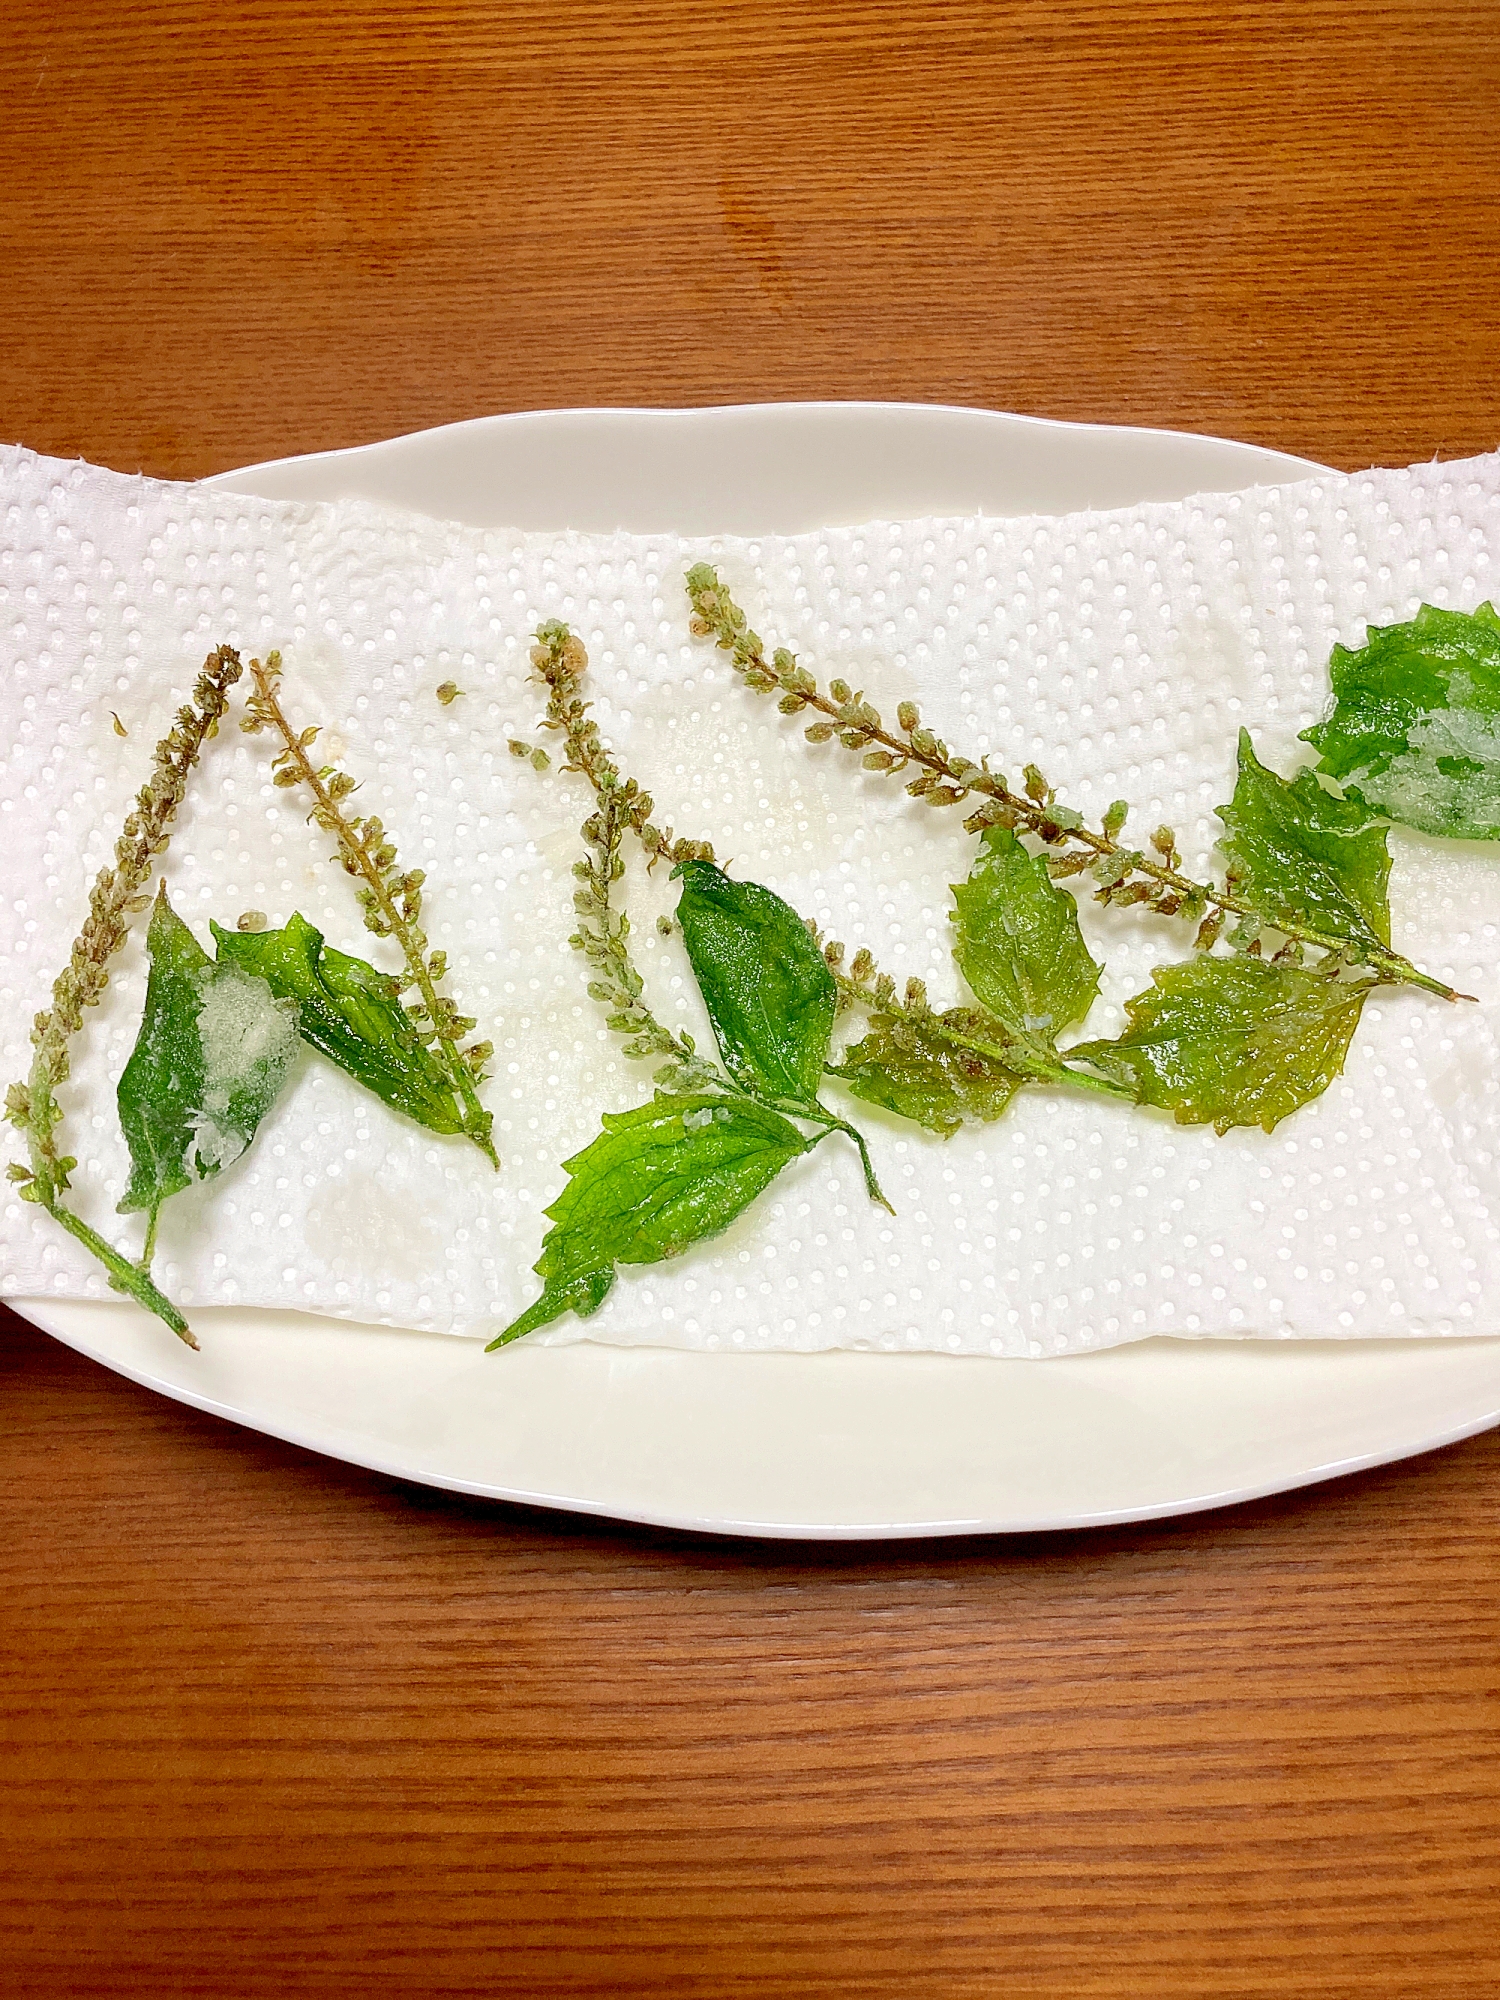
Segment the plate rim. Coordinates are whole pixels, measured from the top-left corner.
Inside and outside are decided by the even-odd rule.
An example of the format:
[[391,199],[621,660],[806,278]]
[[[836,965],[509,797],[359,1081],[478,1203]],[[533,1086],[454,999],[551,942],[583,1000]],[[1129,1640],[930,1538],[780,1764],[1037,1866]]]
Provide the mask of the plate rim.
[[1320,462],[1213,431],[1186,431],[1158,425],[1123,425],[1092,420],[1053,418],[1027,412],[997,410],[981,405],[866,398],[774,398],[745,403],[719,402],[700,404],[593,404],[493,412],[395,433],[355,445],[328,447],[315,452],[289,454],[203,476],[196,484],[229,491],[240,491],[235,482],[295,467],[309,467],[406,444],[501,426],[521,426],[537,421],[577,423],[600,417],[638,417],[650,419],[693,419],[708,416],[749,420],[768,412],[819,412],[914,413],[994,420],[1040,432],[1176,440],[1186,438],[1264,454],[1305,469],[1311,474],[1337,472]]
[[[1354,1453],[1310,1467],[1293,1478],[1277,1477],[1161,1502],[1095,1509],[1057,1517],[982,1519],[963,1517],[912,1522],[812,1523],[674,1514],[597,1499],[436,1473],[359,1449],[338,1448],[327,1439],[272,1418],[254,1417],[208,1395],[155,1375],[95,1344],[51,1315],[75,1307],[152,1324],[142,1310],[128,1301],[6,1300],[5,1305],[60,1343],[140,1387],[242,1429],[383,1477],[493,1502],[689,1534],[768,1542],[883,1542],[1082,1533],[1207,1514],[1321,1485],[1427,1455],[1500,1426],[1500,1380],[1483,1412],[1424,1435],[1423,1441]],[[1060,1368],[1094,1359],[1090,1354],[1040,1358],[867,1353],[854,1350],[824,1350],[842,1363],[975,1362],[987,1368]],[[1316,1345],[1435,1350],[1484,1344],[1500,1353],[1500,1337],[1462,1337],[1416,1342],[1329,1342]],[[720,1350],[710,1356],[715,1367],[739,1369],[762,1361],[812,1358]],[[1122,1357],[1130,1349],[1165,1344],[1183,1350],[1225,1344],[1164,1336],[1101,1351]],[[573,1348],[537,1349],[538,1354],[618,1351],[603,1343],[579,1342]],[[1292,1343],[1246,1341],[1242,1345],[1284,1349]],[[361,1331],[359,1322],[339,1321],[350,1332]],[[658,1349],[652,1353],[671,1356],[683,1350]]]

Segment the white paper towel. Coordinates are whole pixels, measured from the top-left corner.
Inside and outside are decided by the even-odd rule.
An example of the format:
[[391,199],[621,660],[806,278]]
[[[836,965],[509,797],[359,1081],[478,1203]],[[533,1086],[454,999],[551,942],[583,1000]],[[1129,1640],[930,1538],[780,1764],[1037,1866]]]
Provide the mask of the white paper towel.
[[[0,453],[0,703],[4,703],[2,1072],[26,1073],[28,1022],[49,991],[157,738],[212,645],[284,651],[286,704],[299,722],[317,721],[427,884],[426,920],[452,963],[451,991],[497,1048],[490,1086],[502,1174],[460,1140],[433,1140],[310,1055],[244,1161],[165,1208],[156,1275],[180,1302],[288,1306],[414,1327],[486,1334],[533,1297],[544,1210],[601,1112],[649,1096],[649,1070],[620,1056],[567,945],[582,781],[535,773],[506,750],[540,712],[526,651],[539,618],[567,618],[589,645],[600,725],[679,832],[697,836],[898,976],[923,974],[940,1003],[958,998],[945,908],[973,847],[958,825],[802,736],[688,632],[682,573],[692,559],[716,559],[760,631],[892,711],[908,695],[955,747],[1014,771],[1029,757],[1086,813],[1124,795],[1142,823],[1172,822],[1193,873],[1207,869],[1242,723],[1278,768],[1301,762],[1296,734],[1326,706],[1328,649],[1432,601],[1465,609],[1500,591],[1500,458],[1054,519],[924,521],[747,541],[481,533],[364,505],[296,506],[135,479],[12,449]],[[1393,906],[1399,948],[1483,1001],[1460,1009],[1406,990],[1371,1000],[1342,1080],[1275,1132],[1214,1133],[1079,1093],[1024,1091],[1002,1122],[942,1141],[860,1106],[896,1219],[867,1203],[853,1152],[835,1138],[787,1172],[731,1232],[668,1266],[625,1272],[600,1314],[540,1336],[741,1348],[850,1346],[1046,1355],[1155,1335],[1357,1336],[1500,1332],[1496,1040],[1500,1014],[1500,852],[1394,832]],[[200,933],[253,907],[280,923],[298,908],[336,945],[395,967],[390,948],[371,938],[299,795],[269,785],[267,740],[229,730],[209,749],[165,867],[176,908]],[[79,1207],[117,1241],[134,1242],[140,1220],[112,1214],[127,1173],[112,1091],[134,1035],[144,983],[143,921],[79,1044],[66,1101]],[[1087,1033],[1111,1033],[1154,964],[1187,951],[1175,926],[1084,902],[1083,924],[1106,975]],[[102,1273],[48,1220],[9,1195],[0,1211],[6,1294],[108,1297]],[[631,869],[640,954],[657,1011],[707,1037],[678,940],[659,940],[649,919],[676,891]],[[450,678],[467,692],[445,709],[434,689]]]

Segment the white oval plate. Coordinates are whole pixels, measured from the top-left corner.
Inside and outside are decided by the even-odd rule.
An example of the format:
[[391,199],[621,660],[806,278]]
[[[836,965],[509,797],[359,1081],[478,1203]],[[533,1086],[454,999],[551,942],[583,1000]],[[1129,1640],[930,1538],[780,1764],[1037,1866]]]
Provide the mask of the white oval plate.
[[[136,1381],[199,1408],[359,1465],[457,1491],[684,1528],[783,1537],[868,1538],[1071,1528],[1203,1510],[1418,1453],[1500,1423],[1500,1341],[1271,1343],[1154,1340],[1095,1354],[1043,1361],[858,1353],[755,1355],[581,1345],[485,1357],[475,1343],[280,1312],[219,1309],[194,1314],[204,1351],[194,1356],[130,1304],[25,1301],[17,1309],[73,1347]],[[1302,476],[1320,468],[1258,447],[1192,435],[1064,424],[982,411],[888,404],[782,404],[713,410],[540,412],[483,419],[351,450],[292,459],[223,475],[209,484],[278,499],[364,498],[482,526],[755,534],[927,514],[1047,512],[1173,498]]]

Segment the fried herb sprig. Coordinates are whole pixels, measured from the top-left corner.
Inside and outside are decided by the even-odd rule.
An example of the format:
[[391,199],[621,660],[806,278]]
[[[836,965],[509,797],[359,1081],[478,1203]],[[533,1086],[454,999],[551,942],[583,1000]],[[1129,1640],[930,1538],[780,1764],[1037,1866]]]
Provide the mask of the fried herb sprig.
[[320,732],[318,724],[295,730],[280,703],[281,655],[272,651],[264,662],[253,658],[249,665],[253,688],[241,726],[248,734],[270,729],[284,745],[273,761],[274,783],[284,788],[305,785],[313,797],[312,820],[336,839],[340,866],[361,884],[358,893],[366,928],[379,937],[394,937],[402,952],[407,971],[401,990],[415,989],[419,999],[405,1008],[418,1035],[439,1061],[463,1109],[462,1130],[495,1167],[500,1163],[491,1139],[493,1116],[480,1102],[477,1088],[493,1048],[487,1040],[459,1047],[476,1022],[460,1014],[454,1001],[437,990],[447,971],[445,952],[431,949],[421,919],[424,870],[401,870],[395,846],[379,817],[349,815],[342,804],[356,789],[356,779],[330,765],[317,765],[308,753]]
[[1143,906],[1160,916],[1192,922],[1198,948],[1210,949],[1231,917],[1237,920],[1230,941],[1253,956],[1261,955],[1263,931],[1283,938],[1282,963],[1296,963],[1309,946],[1342,964],[1368,966],[1380,982],[1410,984],[1450,1000],[1470,998],[1421,970],[1380,938],[1331,928],[1282,907],[1271,912],[1251,894],[1234,866],[1223,884],[1193,880],[1182,871],[1175,833],[1165,825],[1153,831],[1145,849],[1130,848],[1120,838],[1129,810],[1125,800],[1112,803],[1097,829],[1060,801],[1037,766],[1026,764],[1020,793],[999,773],[954,751],[923,723],[916,702],[899,703],[897,730],[888,729],[875,707],[840,678],[831,681],[826,692],[786,647],[773,648],[770,655],[712,565],[696,564],[686,575],[694,634],[713,639],[746,685],[757,692],[779,694],[778,708],[788,716],[811,710],[819,717],[804,732],[816,744],[835,738],[869,770],[895,774],[916,770],[905,786],[909,794],[939,809],[974,802],[963,824],[973,833],[997,826],[1034,835],[1049,851],[1048,866],[1055,879],[1091,874],[1097,902]]
[[[555,621],[540,627],[531,659],[549,694],[545,726],[564,734],[567,768],[586,776],[597,803],[584,829],[585,857],[574,867],[579,928],[571,940],[597,975],[589,984],[633,1057],[666,1057],[652,1100],[623,1112],[604,1112],[594,1141],[562,1163],[568,1181],[545,1211],[550,1224],[534,1269],[542,1282],[541,1294],[489,1342],[493,1351],[571,1312],[586,1320],[601,1308],[623,1267],[653,1265],[675,1258],[733,1225],[783,1170],[840,1130],[857,1144],[870,1198],[888,1208],[862,1135],[819,1101],[838,998],[827,966],[799,916],[772,891],[727,877],[702,843],[682,840],[653,826],[650,798],[618,771],[580,692],[587,654],[565,625]],[[653,860],[670,859],[683,886],[676,917],[723,1066],[700,1057],[690,1036],[670,1032],[651,1013],[629,951],[629,921],[611,895],[624,870],[620,847],[626,829],[635,833]],[[544,768],[545,754],[524,743],[512,743],[515,753]]]
[[[662,860],[681,870],[707,863],[717,873],[712,845],[657,827],[651,818],[655,802],[632,777],[623,776],[604,743],[581,690],[588,656],[581,642],[561,620],[539,626],[530,661],[549,691],[543,726],[563,735],[567,753],[562,767],[585,775],[599,804],[582,830],[587,854],[573,869],[581,885],[574,898],[581,924],[569,942],[585,955],[596,975],[589,993],[609,1009],[608,1026],[627,1037],[625,1053],[635,1058],[666,1057],[654,1078],[660,1090],[675,1093],[715,1090],[737,1099],[746,1095],[739,1082],[699,1053],[690,1035],[668,1031],[654,1016],[643,999],[643,981],[629,953],[629,916],[613,907],[612,886],[625,872],[619,846],[626,829],[635,835],[653,867]],[[777,1109],[849,1137],[857,1145],[869,1197],[889,1211],[862,1133],[807,1094],[777,1102]],[[514,739],[512,753],[546,764],[545,755]]]
[[204,743],[213,737],[243,666],[236,650],[222,645],[207,657],[188,704],[178,710],[172,730],[156,745],[152,770],[116,841],[114,865],[101,870],[90,893],[88,918],[73,945],[68,965],[54,981],[51,1008],[36,1015],[32,1035],[34,1054],[28,1081],[11,1085],[6,1098],[6,1117],[26,1135],[30,1164],[12,1163],[7,1172],[23,1199],[41,1207],[103,1263],[112,1288],[131,1297],[162,1319],[189,1348],[199,1346],[182,1313],[152,1282],[144,1261],[136,1264],[99,1235],[63,1201],[77,1159],[60,1152],[57,1141],[63,1115],[56,1094],[70,1074],[70,1040],[81,1029],[84,1009],[98,1004],[109,982],[109,962],[125,942],[131,917],[149,906],[147,890],[154,860],[166,850],[176,816]]

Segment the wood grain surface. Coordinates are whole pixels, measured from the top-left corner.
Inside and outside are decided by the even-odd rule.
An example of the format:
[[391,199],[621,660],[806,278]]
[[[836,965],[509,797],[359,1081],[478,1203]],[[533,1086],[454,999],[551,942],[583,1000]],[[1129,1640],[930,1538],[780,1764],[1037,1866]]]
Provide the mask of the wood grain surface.
[[[1489,1997],[1500,1980],[1500,1438],[1212,1519],[1042,1541],[817,1550],[719,1544],[509,1511],[405,1488],[218,1424],[107,1376],[7,1315],[0,1329],[0,1991],[19,2000],[407,1996],[1199,1996]],[[1348,467],[1490,450],[1500,441],[1500,9],[1482,0],[847,0],[623,0],[355,0],[9,1],[0,35],[0,438],[173,477],[516,407],[834,397],[937,400],[1233,434]]]

